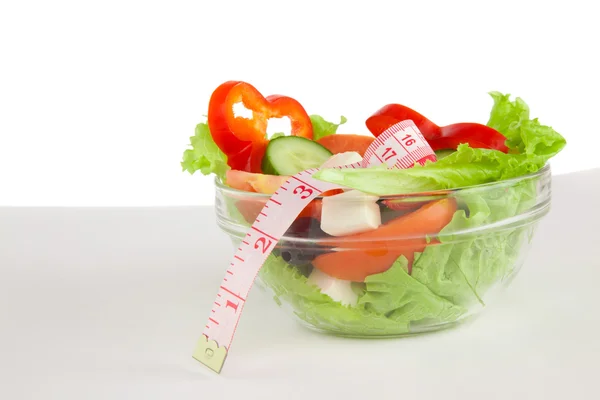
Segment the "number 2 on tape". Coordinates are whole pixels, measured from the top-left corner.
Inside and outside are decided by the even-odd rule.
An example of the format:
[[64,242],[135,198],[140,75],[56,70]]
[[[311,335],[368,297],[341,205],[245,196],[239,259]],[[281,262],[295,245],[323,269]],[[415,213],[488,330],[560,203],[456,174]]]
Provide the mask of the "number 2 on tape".
[[[220,373],[229,350],[249,292],[260,269],[276,244],[301,212],[311,201],[322,193],[334,189],[344,189],[343,186],[317,180],[311,177],[319,169],[309,169],[290,177],[271,197],[260,212],[261,218],[254,221],[238,249],[235,253],[217,293],[210,315],[194,352],[193,357],[216,372]],[[366,151],[362,161],[338,168],[364,168],[385,163],[390,168],[409,168],[416,163],[423,164],[428,160],[436,161],[435,154],[412,121],[406,120],[393,125],[376,138]]]

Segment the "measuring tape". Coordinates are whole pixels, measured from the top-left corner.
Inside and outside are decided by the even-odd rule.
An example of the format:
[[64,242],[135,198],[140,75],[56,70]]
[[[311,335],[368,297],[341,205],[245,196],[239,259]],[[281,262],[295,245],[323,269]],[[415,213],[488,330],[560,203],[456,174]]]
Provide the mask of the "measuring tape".
[[[289,178],[269,199],[243,239],[228,267],[224,278],[220,286],[208,320],[194,352],[193,357],[216,372],[220,373],[234,336],[246,299],[260,269],[280,239],[304,208],[314,199],[324,192],[334,189],[346,189],[342,186],[311,178],[319,169],[308,169]],[[435,154],[413,121],[406,120],[393,125],[376,138],[366,151],[361,162],[335,168],[364,168],[384,164],[391,168],[410,168],[416,163],[423,165],[427,160],[436,161]]]

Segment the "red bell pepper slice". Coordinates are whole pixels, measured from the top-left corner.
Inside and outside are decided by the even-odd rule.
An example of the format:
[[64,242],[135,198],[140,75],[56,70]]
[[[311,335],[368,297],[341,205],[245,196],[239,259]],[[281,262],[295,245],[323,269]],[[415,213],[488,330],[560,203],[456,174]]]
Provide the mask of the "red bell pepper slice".
[[506,137],[496,130],[488,126],[476,123],[457,123],[449,125],[440,128],[441,134],[439,138],[432,140],[433,144],[430,143],[434,151],[444,149],[456,149],[461,143],[468,143],[471,148],[483,148],[499,150],[505,153],[509,150],[505,143]]
[[391,126],[401,121],[409,119],[413,121],[427,140],[435,139],[441,136],[440,127],[416,111],[400,104],[389,104],[382,107],[366,120],[367,127],[376,138],[378,136]]
[[474,148],[484,148],[497,150],[507,153],[509,148],[505,145],[506,137],[496,130],[483,124],[475,123],[458,123],[440,127],[416,111],[400,104],[388,104],[381,108],[366,120],[367,127],[375,137],[384,132],[387,128],[403,120],[412,120],[421,132],[434,151],[445,149],[456,149],[460,144],[465,143]]
[[[291,135],[300,136],[312,139],[313,135],[312,126],[309,115],[298,101],[289,97],[278,95],[272,95],[265,98],[258,90],[248,83],[240,81],[228,81],[219,86],[213,93],[209,104],[208,123],[213,139],[217,145],[226,155],[228,159],[228,164],[231,168],[244,171],[258,173],[262,172],[260,166],[269,140],[266,133],[268,120],[273,118],[289,117],[291,124]],[[246,118],[235,115],[234,106],[239,103],[252,112],[252,118]]]
[[209,102],[208,121],[209,130],[213,139],[217,145],[227,156],[237,154],[247,149],[249,150],[250,142],[240,140],[233,134],[229,128],[225,117],[226,109],[226,98],[232,88],[241,82],[237,81],[229,81],[220,85],[212,94]]

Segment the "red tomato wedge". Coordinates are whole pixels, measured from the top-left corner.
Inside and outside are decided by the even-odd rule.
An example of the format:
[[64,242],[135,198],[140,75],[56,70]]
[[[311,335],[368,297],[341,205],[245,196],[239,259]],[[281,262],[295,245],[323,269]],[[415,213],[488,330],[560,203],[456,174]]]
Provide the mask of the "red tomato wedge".
[[368,147],[372,144],[375,139],[374,137],[354,134],[335,134],[320,138],[316,141],[334,154],[353,151],[358,153],[363,157]]
[[[357,282],[363,282],[367,276],[384,272],[389,269],[394,262],[400,255],[396,252],[389,251],[384,253],[375,251],[371,252],[367,250],[349,250],[343,251],[327,253],[317,256],[312,263],[314,267],[331,276],[337,278]],[[408,262],[411,262],[413,252],[407,251],[405,255],[410,258]]]
[[[324,245],[341,249],[318,256],[313,261],[314,267],[335,278],[359,282],[363,282],[367,276],[385,271],[390,268],[395,260],[403,254],[411,262],[414,252],[421,252],[428,244],[424,235],[435,235],[450,222],[457,208],[456,201],[452,199],[443,199],[426,204],[415,211],[392,220],[375,230],[359,234],[327,239],[319,242]],[[411,239],[398,240],[398,237],[415,237]],[[361,240],[356,242],[347,242],[350,240]]]

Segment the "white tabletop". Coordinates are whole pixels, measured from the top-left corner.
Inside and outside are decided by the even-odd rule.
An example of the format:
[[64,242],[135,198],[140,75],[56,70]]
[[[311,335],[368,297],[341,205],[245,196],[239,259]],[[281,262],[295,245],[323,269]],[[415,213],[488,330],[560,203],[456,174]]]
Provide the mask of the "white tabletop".
[[509,398],[600,398],[600,312],[600,242],[595,231],[600,222],[600,169],[553,178],[553,209],[540,226],[526,264],[509,289],[478,318],[455,329],[403,339],[359,340],[333,337],[307,331],[276,306],[267,294],[255,288],[251,293],[230,354],[220,376],[212,372],[191,357],[232,251],[227,236],[216,227],[212,208],[46,209],[0,209],[0,399],[170,399],[273,398],[456,399]]

